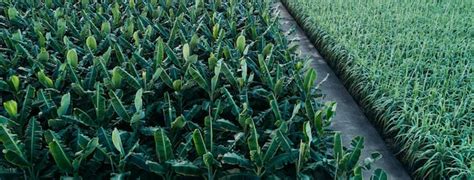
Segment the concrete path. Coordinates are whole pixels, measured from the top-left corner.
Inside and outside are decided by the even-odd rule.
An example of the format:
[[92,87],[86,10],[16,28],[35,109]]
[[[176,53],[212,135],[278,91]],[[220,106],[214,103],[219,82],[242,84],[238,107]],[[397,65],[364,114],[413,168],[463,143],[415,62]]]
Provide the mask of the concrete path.
[[[275,3],[280,13],[280,22],[283,32],[287,32],[294,27],[296,32],[288,35],[288,39],[295,39],[299,45],[300,55],[303,57],[310,57],[312,60],[312,66],[318,73],[317,84],[323,80],[327,76],[326,81],[321,84],[320,89],[325,96],[324,101],[335,101],[337,105],[336,115],[333,119],[331,129],[342,132],[343,143],[347,146],[349,146],[352,138],[359,136],[363,136],[365,140],[365,146],[361,160],[365,159],[374,151],[381,153],[383,157],[374,164],[372,171],[378,168],[384,169],[391,180],[400,179],[410,179],[410,177],[399,161],[394,156],[376,130],[370,123],[358,105],[346,89],[338,78],[325,61],[320,55],[311,42],[281,2]],[[371,172],[364,172],[364,179],[370,179]]]

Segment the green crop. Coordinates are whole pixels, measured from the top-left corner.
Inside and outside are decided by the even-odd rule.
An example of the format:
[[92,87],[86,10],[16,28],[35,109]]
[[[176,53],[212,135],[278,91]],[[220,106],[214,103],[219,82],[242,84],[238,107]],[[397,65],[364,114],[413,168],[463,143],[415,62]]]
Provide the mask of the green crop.
[[[364,140],[360,137],[353,139],[351,147],[342,147],[341,135],[330,131],[328,127],[335,110],[335,103],[323,104],[318,98],[322,96],[314,87],[316,72],[304,64],[279,28],[277,17],[271,7],[272,1],[249,0],[207,1],[170,0],[130,1],[95,0],[67,1],[1,1],[0,64],[0,149],[3,153],[0,159],[0,177],[11,178],[26,177],[30,179],[69,177],[89,179],[161,178],[166,179],[193,177],[209,179],[222,178],[287,178],[294,177],[349,178],[362,179],[361,170],[370,168],[370,164],[381,156],[376,153],[365,161],[358,163]],[[386,175],[379,169],[375,177]]]
[[401,152],[399,157],[412,171],[415,178],[420,179],[470,179],[474,178],[474,125],[473,60],[474,56],[473,29],[474,1],[459,0],[445,1],[429,1],[415,0],[411,1],[385,0],[284,0],[285,3],[312,38],[314,43],[337,71],[351,92],[365,108],[367,112],[391,140],[395,149]]

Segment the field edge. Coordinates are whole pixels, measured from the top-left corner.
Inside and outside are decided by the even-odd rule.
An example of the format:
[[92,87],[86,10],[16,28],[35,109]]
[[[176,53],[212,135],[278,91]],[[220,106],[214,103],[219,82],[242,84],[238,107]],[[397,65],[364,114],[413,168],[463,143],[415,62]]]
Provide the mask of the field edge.
[[374,106],[369,102],[364,100],[365,96],[363,90],[356,85],[367,82],[364,77],[350,71],[350,65],[353,61],[353,57],[347,49],[339,44],[330,34],[325,31],[317,24],[310,24],[305,20],[309,19],[302,14],[298,14],[298,7],[295,7],[288,3],[288,0],[280,0],[284,6],[304,31],[323,58],[333,70],[338,77],[359,106],[361,107],[364,113],[375,128],[379,133],[389,149],[405,167],[408,173],[413,177],[416,167],[417,166],[410,166],[410,162],[404,161],[402,157],[406,154],[404,153],[398,144],[394,144],[394,137],[400,131],[397,129],[389,133],[383,129],[393,128],[385,120],[389,118],[385,115],[388,111],[380,110],[385,108],[378,108]]

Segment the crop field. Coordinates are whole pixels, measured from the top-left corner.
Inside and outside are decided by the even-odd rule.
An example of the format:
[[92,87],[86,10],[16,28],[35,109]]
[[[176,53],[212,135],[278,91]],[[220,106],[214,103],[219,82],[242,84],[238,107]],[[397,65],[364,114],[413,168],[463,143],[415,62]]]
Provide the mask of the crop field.
[[[365,138],[355,137],[349,147],[342,146],[341,133],[329,130],[330,121],[335,115],[336,103],[322,103],[320,91],[314,88],[317,73],[295,54],[295,49],[279,29],[278,19],[271,8],[273,1],[249,0],[81,0],[1,0],[0,5],[0,143],[0,179],[58,179],[63,178],[86,179],[181,179],[185,178],[208,179],[270,179],[283,178],[361,179],[363,170],[370,169],[372,163],[381,157],[377,152],[359,162]],[[383,169],[376,169],[373,174],[374,179],[387,179]]]
[[312,39],[315,45],[338,73],[352,94],[372,117],[375,123],[380,126],[383,133],[393,144],[395,150],[400,151],[398,155],[416,179],[439,179],[443,178],[462,179],[470,179],[474,178],[474,42],[474,1],[468,0],[434,1],[412,0],[283,0],[286,5]]

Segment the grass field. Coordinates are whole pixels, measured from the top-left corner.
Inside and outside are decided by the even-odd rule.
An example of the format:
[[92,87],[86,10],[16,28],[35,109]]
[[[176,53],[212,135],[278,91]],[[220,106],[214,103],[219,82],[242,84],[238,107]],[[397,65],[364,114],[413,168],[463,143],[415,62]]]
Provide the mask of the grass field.
[[393,139],[395,148],[401,152],[399,156],[418,179],[448,177],[456,179],[468,179],[474,177],[474,125],[474,92],[473,70],[474,59],[474,1],[466,0],[438,1],[410,0],[284,0],[285,3],[303,26],[321,52],[338,72],[351,92],[366,109],[388,138]]

